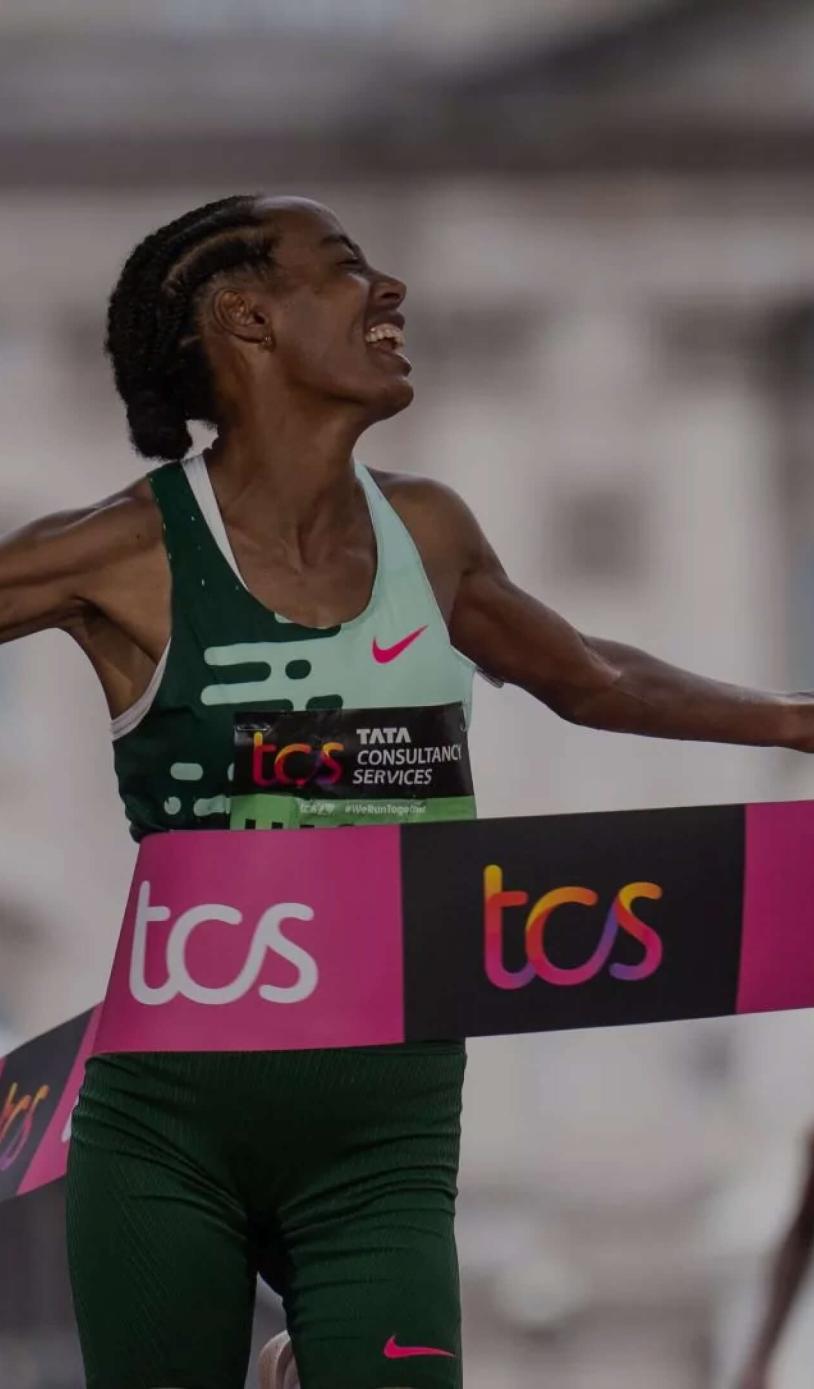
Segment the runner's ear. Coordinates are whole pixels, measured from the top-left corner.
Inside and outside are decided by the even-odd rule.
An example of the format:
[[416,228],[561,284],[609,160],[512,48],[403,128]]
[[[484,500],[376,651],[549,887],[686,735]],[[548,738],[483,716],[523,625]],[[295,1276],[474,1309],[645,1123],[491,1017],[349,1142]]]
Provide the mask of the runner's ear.
[[218,331],[246,342],[266,345],[264,340],[272,337],[268,313],[259,294],[249,289],[240,290],[225,286],[212,293],[209,310],[213,324]]

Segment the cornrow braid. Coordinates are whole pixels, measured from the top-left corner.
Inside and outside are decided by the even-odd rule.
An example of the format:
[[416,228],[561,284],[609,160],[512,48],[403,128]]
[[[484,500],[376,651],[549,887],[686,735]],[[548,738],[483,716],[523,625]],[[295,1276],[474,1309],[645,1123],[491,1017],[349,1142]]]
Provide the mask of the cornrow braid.
[[199,340],[183,345],[184,337],[195,331],[196,298],[203,284],[219,272],[245,266],[271,266],[273,237],[261,221],[257,195],[235,195],[194,209],[147,236],[129,255],[109,300],[105,349],[111,361],[117,390],[125,404],[131,440],[143,456],[172,460],[183,458],[192,444],[186,421],[194,419],[215,423],[215,400],[208,364]]

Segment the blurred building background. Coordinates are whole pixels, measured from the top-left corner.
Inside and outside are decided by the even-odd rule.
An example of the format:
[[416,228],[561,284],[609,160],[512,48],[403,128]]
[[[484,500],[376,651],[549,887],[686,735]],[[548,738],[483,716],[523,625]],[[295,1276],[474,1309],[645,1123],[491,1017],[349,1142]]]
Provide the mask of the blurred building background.
[[[462,491],[516,580],[589,633],[622,639],[708,675],[771,688],[814,688],[814,7],[806,0],[170,0],[112,7],[103,0],[31,0],[0,10],[0,525],[4,528],[114,492],[147,466],[132,454],[101,349],[106,298],[125,254],[152,227],[209,198],[252,189],[298,192],[331,204],[374,262],[403,276],[417,399],[408,413],[371,432],[358,452],[371,465],[432,474]],[[731,1389],[752,1326],[765,1253],[788,1213],[802,1158],[801,1135],[814,1120],[814,1013],[471,1042],[459,1219],[468,1389]],[[89,665],[66,637],[49,633],[0,649],[0,1051],[97,1002],[105,985],[134,854],[114,792],[106,710]],[[572,729],[519,692],[478,685],[473,747],[483,815],[814,797],[814,762],[786,752],[662,743]],[[58,1187],[1,1211],[0,1379],[18,1389],[80,1389],[81,1375],[61,1270]],[[814,1285],[791,1326],[772,1389],[810,1389],[814,1359]],[[257,1337],[279,1326],[279,1307],[263,1298]],[[36,1217],[18,1229],[25,1202],[37,1202]]]

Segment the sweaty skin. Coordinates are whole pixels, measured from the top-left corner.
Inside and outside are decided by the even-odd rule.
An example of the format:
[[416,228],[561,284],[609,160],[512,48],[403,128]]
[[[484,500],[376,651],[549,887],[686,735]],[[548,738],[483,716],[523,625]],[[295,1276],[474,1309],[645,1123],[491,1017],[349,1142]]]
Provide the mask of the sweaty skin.
[[[306,626],[328,626],[350,620],[366,607],[375,572],[375,547],[368,511],[352,467],[354,445],[364,430],[411,403],[410,364],[392,344],[365,341],[370,326],[403,322],[404,284],[370,266],[331,211],[301,199],[265,199],[261,206],[276,239],[272,282],[244,272],[223,272],[209,281],[196,312],[196,326],[210,363],[218,401],[218,436],[205,457],[239,570],[249,590],[270,608]],[[814,695],[763,693],[695,676],[622,644],[581,634],[554,612],[512,583],[467,506],[449,487],[428,479],[376,471],[373,475],[413,537],[455,646],[491,676],[522,687],[571,723],[662,737],[787,747],[814,752]],[[55,627],[68,632],[89,657],[104,690],[112,718],[126,710],[146,689],[170,634],[170,576],[158,509],[144,477],[87,509],[50,515],[0,541],[0,642]]]

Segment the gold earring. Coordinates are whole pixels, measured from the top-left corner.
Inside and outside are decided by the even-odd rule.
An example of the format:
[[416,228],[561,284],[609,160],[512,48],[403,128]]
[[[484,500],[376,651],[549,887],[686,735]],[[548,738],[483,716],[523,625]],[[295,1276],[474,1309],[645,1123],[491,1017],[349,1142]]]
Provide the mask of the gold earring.
[[273,338],[271,334],[267,334],[262,338],[261,346],[265,349],[270,351],[273,348],[274,342]]

